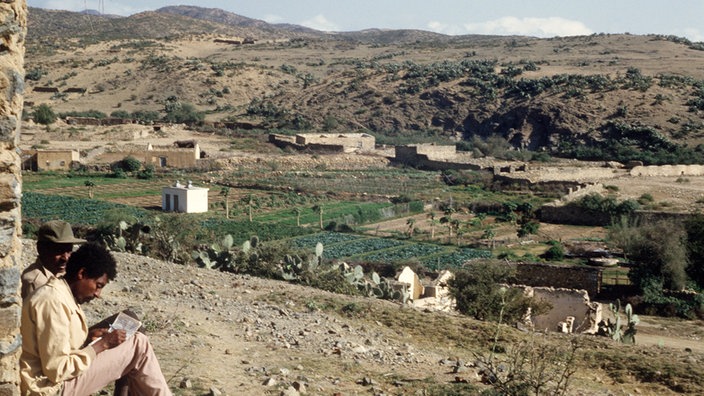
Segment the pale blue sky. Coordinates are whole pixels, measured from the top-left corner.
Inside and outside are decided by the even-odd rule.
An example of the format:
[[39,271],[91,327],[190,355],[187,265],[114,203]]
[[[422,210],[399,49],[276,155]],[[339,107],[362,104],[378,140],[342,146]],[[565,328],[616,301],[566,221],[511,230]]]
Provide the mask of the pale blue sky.
[[505,0],[335,0],[250,0],[244,1],[222,0],[179,1],[161,0],[27,0],[28,5],[34,7],[80,11],[87,9],[103,10],[108,14],[129,15],[170,5],[196,5],[202,7],[223,9],[246,17],[264,20],[273,23],[291,23],[326,31],[351,31],[373,28],[399,29],[404,28],[419,29],[448,34],[512,34],[545,37],[580,35],[600,33],[664,34],[685,37],[693,41],[704,41],[704,0]]

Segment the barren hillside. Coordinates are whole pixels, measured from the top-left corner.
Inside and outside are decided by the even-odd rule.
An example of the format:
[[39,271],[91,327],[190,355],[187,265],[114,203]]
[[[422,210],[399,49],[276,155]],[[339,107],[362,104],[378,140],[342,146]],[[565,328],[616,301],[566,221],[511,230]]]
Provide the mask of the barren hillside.
[[[229,16],[210,10],[177,8],[123,18],[94,18],[35,10],[38,26],[30,30],[27,63],[27,112],[44,102],[59,112],[100,111],[108,115],[114,112],[164,111],[168,101],[191,104],[211,121],[233,121],[264,132],[272,130],[320,131],[367,131],[396,140],[407,134],[466,139],[499,135],[516,147],[572,155],[583,147],[609,148],[613,141],[635,150],[674,150],[675,144],[698,145],[704,135],[701,81],[704,77],[704,52],[699,44],[671,37],[620,35],[600,35],[547,39],[525,37],[447,36],[409,31],[368,31],[345,34],[301,33],[298,29]],[[231,44],[221,39],[240,40],[251,37],[253,44]]]

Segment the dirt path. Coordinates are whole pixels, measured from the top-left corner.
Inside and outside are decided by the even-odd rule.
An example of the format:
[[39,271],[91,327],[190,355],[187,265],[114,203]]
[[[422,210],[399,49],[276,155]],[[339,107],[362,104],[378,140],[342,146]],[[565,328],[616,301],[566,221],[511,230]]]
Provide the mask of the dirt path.
[[699,353],[704,353],[704,321],[692,321],[645,316],[639,316],[640,321],[637,327],[636,342],[640,345],[645,345],[671,348],[677,350],[689,350]]

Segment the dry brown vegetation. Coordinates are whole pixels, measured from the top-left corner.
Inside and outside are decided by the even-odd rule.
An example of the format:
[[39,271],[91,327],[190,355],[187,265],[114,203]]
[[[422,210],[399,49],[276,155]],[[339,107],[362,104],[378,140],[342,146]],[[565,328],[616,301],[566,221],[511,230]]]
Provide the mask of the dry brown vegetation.
[[[33,10],[34,21],[30,28],[27,69],[46,73],[37,81],[28,81],[26,100],[34,104],[48,103],[58,112],[96,110],[109,114],[117,109],[132,112],[139,110],[163,111],[166,99],[173,96],[207,113],[206,120],[231,119],[261,127],[306,130],[366,131],[401,136],[414,130],[435,136],[460,137],[499,135],[517,145],[537,149],[554,149],[562,140],[574,143],[599,140],[602,126],[610,121],[650,127],[674,141],[697,145],[704,133],[700,111],[692,112],[687,102],[697,95],[695,82],[704,79],[704,51],[693,49],[685,43],[654,36],[610,35],[541,39],[522,37],[442,36],[410,31],[354,33],[335,35],[289,29],[236,24],[212,26],[214,22],[157,12],[115,19]],[[555,89],[532,92],[502,88],[501,78],[526,81],[559,77],[604,77],[614,86],[586,85],[566,82]],[[485,87],[476,85],[463,62],[495,62],[491,72],[500,80]],[[51,94],[32,91],[36,86],[73,87],[86,89],[86,93]],[[256,43],[239,46],[214,42],[221,37],[254,37]],[[636,69],[649,86],[643,89],[628,78],[630,69]],[[252,112],[252,102],[270,107]],[[513,69],[521,72],[510,78]]]

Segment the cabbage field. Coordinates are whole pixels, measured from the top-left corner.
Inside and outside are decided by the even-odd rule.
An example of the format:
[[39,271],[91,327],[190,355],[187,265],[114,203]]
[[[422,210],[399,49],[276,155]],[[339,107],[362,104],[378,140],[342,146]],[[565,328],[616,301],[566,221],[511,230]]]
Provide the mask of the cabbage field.
[[454,268],[460,268],[467,261],[478,258],[491,258],[491,252],[487,250],[463,248],[458,247],[385,238],[372,237],[360,235],[329,232],[321,232],[291,239],[293,246],[297,248],[312,251],[318,242],[322,243],[324,247],[323,258],[353,262],[373,262],[394,263],[417,262],[430,269],[436,270]]

